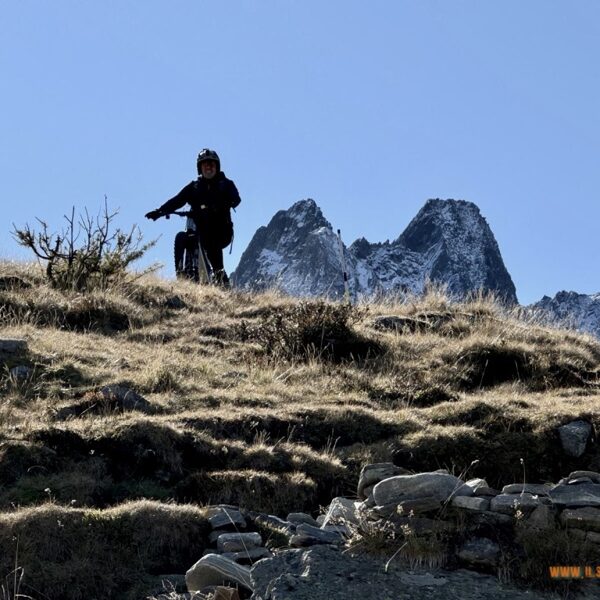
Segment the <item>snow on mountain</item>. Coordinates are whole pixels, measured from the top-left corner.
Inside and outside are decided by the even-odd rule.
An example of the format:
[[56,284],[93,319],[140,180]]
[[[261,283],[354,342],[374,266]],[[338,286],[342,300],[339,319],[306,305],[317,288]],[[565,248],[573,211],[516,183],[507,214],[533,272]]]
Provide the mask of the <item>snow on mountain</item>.
[[[450,295],[461,296],[477,290],[493,291],[510,302],[516,302],[515,287],[504,265],[494,236],[475,204],[463,201],[437,199],[428,201],[396,241],[372,244],[363,238],[356,241],[348,248],[343,247],[351,294],[355,298],[399,291],[422,292],[428,281],[446,284]],[[294,296],[323,296],[342,298],[344,291],[341,253],[339,239],[315,202],[311,199],[297,202],[287,211],[279,211],[267,226],[259,228],[242,257],[233,277],[237,286],[246,289],[260,289],[276,287]]]
[[588,295],[569,291],[561,291],[552,298],[545,296],[539,301],[530,306],[542,319],[556,325],[585,332],[600,337],[600,293]]

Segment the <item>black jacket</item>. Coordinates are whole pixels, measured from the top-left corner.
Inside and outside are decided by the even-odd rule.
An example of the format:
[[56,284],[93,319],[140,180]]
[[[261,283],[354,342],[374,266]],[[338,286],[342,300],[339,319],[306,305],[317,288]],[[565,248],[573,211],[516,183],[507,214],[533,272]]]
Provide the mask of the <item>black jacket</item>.
[[222,171],[210,180],[201,177],[185,186],[178,194],[163,204],[158,210],[166,214],[179,209],[187,203],[191,208],[192,215],[201,233],[209,234],[213,231],[231,223],[230,209],[238,206],[241,201],[238,191],[233,181],[227,178]]

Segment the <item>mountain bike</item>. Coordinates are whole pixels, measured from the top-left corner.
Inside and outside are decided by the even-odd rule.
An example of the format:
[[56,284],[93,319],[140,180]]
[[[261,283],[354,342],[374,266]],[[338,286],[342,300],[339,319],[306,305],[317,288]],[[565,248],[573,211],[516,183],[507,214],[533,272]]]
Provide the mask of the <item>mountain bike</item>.
[[[184,277],[198,283],[207,284],[211,281],[212,275],[212,270],[208,261],[197,229],[196,224],[191,215],[191,211],[174,211],[173,214],[186,218],[186,222],[185,231],[178,232],[175,237],[174,246],[174,254],[175,270],[178,277]],[[167,219],[171,215],[165,215]]]

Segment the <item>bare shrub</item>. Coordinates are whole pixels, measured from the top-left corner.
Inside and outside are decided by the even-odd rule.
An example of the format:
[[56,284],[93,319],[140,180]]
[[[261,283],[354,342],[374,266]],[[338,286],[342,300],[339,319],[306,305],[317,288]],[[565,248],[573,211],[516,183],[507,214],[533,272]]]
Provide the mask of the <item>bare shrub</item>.
[[65,215],[66,227],[59,233],[50,232],[47,223],[37,218],[42,230],[37,232],[28,225],[21,229],[14,226],[13,236],[19,244],[32,250],[39,260],[46,261],[46,276],[52,287],[62,290],[89,291],[93,289],[107,289],[110,285],[123,279],[128,266],[142,257],[146,251],[154,245],[155,241],[144,243],[139,228],[135,225],[128,233],[118,229],[113,230],[113,222],[118,212],[109,213],[105,198],[103,210],[94,219],[87,211],[76,220],[74,206],[70,217]]

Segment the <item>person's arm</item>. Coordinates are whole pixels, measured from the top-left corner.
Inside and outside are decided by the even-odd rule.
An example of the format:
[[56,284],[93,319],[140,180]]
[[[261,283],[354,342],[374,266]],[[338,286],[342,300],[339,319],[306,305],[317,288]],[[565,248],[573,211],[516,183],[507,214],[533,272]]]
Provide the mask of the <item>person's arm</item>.
[[182,207],[188,202],[190,189],[194,182],[186,186],[175,196],[156,209],[146,214],[145,217],[154,220],[169,214]]
[[240,204],[241,200],[239,193],[233,181],[228,179],[228,184],[226,188],[226,198],[227,202],[231,208],[236,208]]

